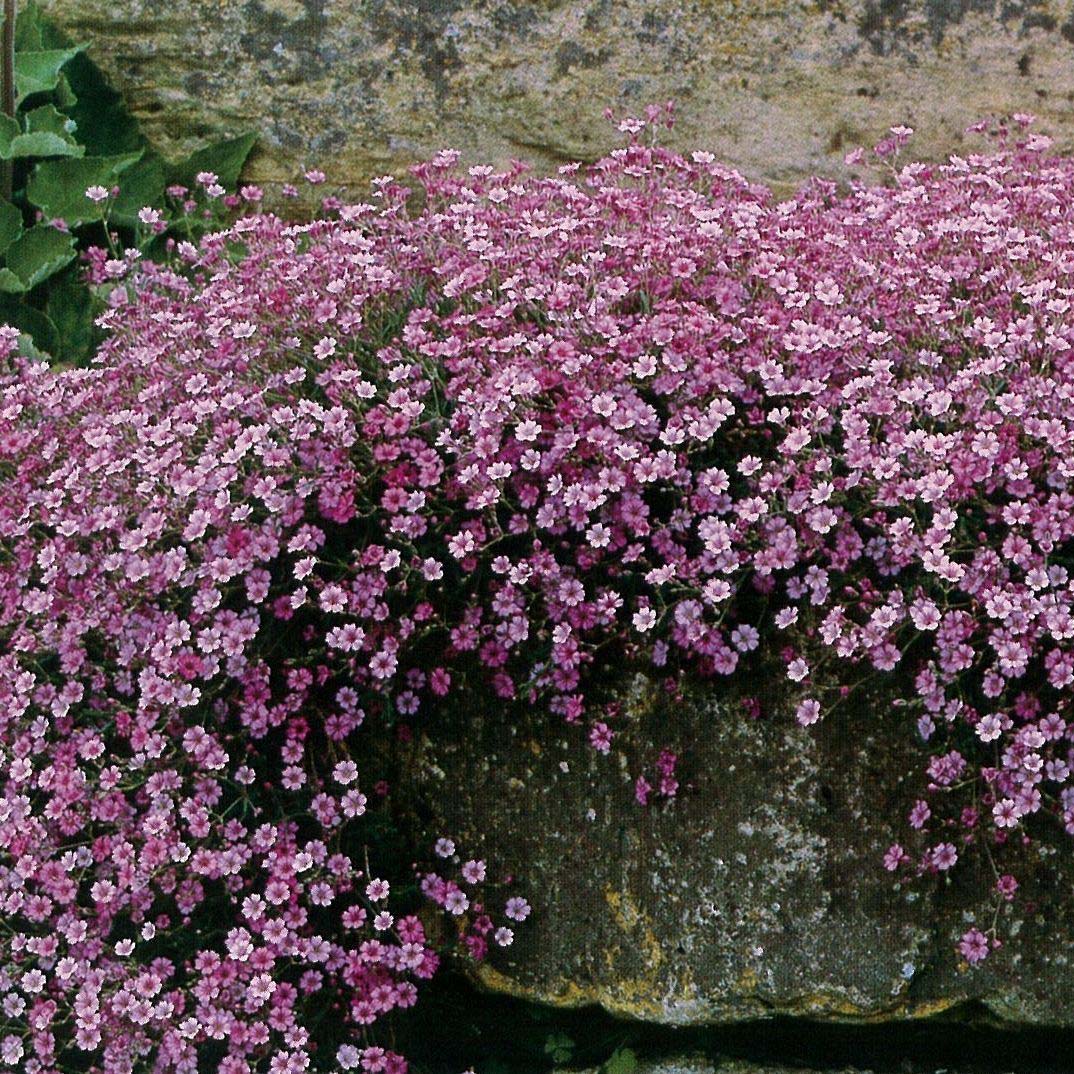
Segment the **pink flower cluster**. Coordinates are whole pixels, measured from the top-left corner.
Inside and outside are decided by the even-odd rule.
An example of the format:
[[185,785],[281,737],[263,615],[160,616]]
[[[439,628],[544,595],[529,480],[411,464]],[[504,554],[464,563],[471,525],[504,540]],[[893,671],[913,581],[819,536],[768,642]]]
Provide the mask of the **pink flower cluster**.
[[[0,1046],[31,1074],[65,1069],[191,1071],[401,1070],[364,1032],[383,1013],[409,1005],[438,962],[419,919],[388,912],[389,885],[362,860],[362,721],[427,720],[471,687],[548,706],[608,749],[612,717],[586,697],[595,660],[724,677],[781,653],[800,723],[815,724],[865,675],[890,671],[904,688],[898,716],[924,742],[926,795],[912,817],[917,850],[891,849],[889,867],[944,873],[974,844],[989,853],[1039,814],[1074,832],[1069,686],[1074,682],[1074,316],[1074,162],[1047,155],[1047,140],[1010,130],[988,154],[893,169],[891,183],[842,192],[818,179],[784,204],[701,152],[688,159],[634,140],[588,170],[542,179],[481,167],[459,176],[450,151],[415,169],[426,208],[409,214],[405,187],[384,179],[371,199],[305,225],[256,214],[177,252],[176,266],[93,259],[90,273],[110,291],[106,341],[92,369],[53,371],[14,355],[14,332],[4,332],[0,400],[0,914],[0,1002],[11,1030]],[[486,866],[471,859],[454,880],[426,873],[424,892],[456,919],[473,955],[512,941],[471,892]],[[328,1050],[308,1012],[328,1008],[354,1037]],[[674,796],[676,756],[657,764],[657,794]],[[985,934],[970,931],[959,948],[974,963],[989,950]],[[529,910],[516,896],[506,914],[517,923]]]

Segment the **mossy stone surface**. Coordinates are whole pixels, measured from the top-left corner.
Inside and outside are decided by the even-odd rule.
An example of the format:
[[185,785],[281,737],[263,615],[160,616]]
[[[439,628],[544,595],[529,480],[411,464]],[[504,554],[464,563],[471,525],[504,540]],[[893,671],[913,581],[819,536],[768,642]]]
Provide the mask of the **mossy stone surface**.
[[[1009,942],[973,969],[956,952],[958,938],[973,922],[987,929],[992,922],[994,877],[987,856],[970,848],[956,870],[900,886],[882,866],[883,851],[897,838],[920,850],[905,817],[923,788],[925,752],[910,720],[889,697],[852,697],[810,730],[795,725],[793,699],[771,694],[776,672],[743,687],[763,697],[763,718],[750,718],[738,694],[721,685],[696,685],[677,699],[641,679],[619,692],[624,708],[610,755],[602,756],[584,744],[584,731],[529,714],[475,704],[453,718],[437,716],[436,737],[417,736],[405,782],[424,810],[423,831],[450,835],[467,856],[487,856],[492,874],[512,873],[535,909],[510,948],[496,951],[472,972],[486,988],[557,1006],[597,1004],[617,1016],[672,1025],[715,1025],[777,1016],[868,1023],[918,1019],[974,1005],[989,1018],[1016,1025],[1074,1025],[1074,859],[1067,835],[1049,830],[1030,847],[1006,847],[1001,862],[1023,881],[1017,900],[1001,907],[999,931]],[[665,745],[681,753],[682,792],[670,803],[640,808],[634,800],[633,779]]]

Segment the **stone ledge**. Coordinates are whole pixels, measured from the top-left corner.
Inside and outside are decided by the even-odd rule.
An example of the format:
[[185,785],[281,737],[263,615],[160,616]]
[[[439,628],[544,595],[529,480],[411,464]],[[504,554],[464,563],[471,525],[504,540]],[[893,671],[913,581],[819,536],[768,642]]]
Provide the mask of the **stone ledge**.
[[[967,852],[954,877],[934,876],[901,888],[880,863],[892,839],[913,835],[904,820],[921,787],[924,758],[910,723],[881,695],[850,705],[809,730],[793,723],[793,699],[768,696],[761,721],[746,717],[740,698],[723,686],[696,686],[678,704],[641,680],[623,694],[625,714],[609,757],[585,747],[582,732],[507,712],[475,707],[457,719],[438,714],[437,743],[418,740],[406,781],[426,807],[427,830],[449,833],[470,854],[487,857],[494,875],[507,871],[518,877],[535,910],[510,949],[496,950],[473,974],[486,990],[567,1009],[595,1003],[617,1017],[674,1026],[718,1025],[777,1017],[869,1024],[925,1019],[973,1003],[998,1022],[1014,1025],[1074,1026],[1074,982],[1069,953],[1074,947],[1074,862],[1055,850],[1066,837],[1059,831],[1028,848],[1007,848],[1024,883],[1015,902],[1002,906],[1001,932],[1013,939],[978,968],[970,968],[955,951],[958,938],[972,922],[989,924],[992,912],[990,867]],[[669,805],[641,809],[633,800],[632,778],[663,744],[681,752],[682,794]],[[755,693],[779,679],[758,674]]]

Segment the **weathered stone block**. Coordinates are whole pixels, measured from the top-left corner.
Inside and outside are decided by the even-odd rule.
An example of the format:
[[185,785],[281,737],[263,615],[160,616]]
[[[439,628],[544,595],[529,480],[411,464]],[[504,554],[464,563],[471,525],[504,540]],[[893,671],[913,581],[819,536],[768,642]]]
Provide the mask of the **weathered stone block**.
[[[612,753],[606,758],[583,745],[580,729],[549,730],[547,719],[523,727],[510,712],[470,711],[415,750],[411,763],[433,819],[428,831],[450,833],[467,852],[487,854],[493,870],[517,875],[536,910],[510,949],[495,952],[476,974],[490,989],[560,1006],[596,1003],[617,1015],[670,1024],[714,1024],[783,1015],[844,1021],[881,1021],[924,1017],[969,1003],[982,1005],[1000,1019],[1025,1024],[1074,1025],[1072,858],[1069,838],[1058,832],[1031,847],[1003,848],[1024,884],[1016,901],[1003,907],[1000,930],[1012,939],[978,968],[969,968],[956,951],[957,938],[974,921],[986,929],[992,922],[992,875],[986,858],[969,850],[952,877],[928,876],[900,888],[882,866],[882,853],[895,837],[912,836],[905,815],[922,789],[923,750],[909,719],[883,697],[852,698],[812,730],[795,725],[789,700],[768,695],[763,719],[751,719],[726,685],[697,686],[676,702],[656,687],[638,685],[630,697]],[[653,742],[681,749],[684,789],[673,803],[642,809],[633,800],[632,776],[653,753]],[[752,692],[771,690],[766,678]]]
[[753,178],[769,182],[783,195],[812,172],[845,177],[844,153],[857,143],[871,145],[896,123],[917,128],[913,154],[931,158],[966,149],[964,127],[989,113],[1033,110],[1065,146],[1074,140],[1074,10],[1061,0],[980,0],[939,3],[928,0],[692,0],[367,0],[50,0],[45,6],[74,35],[93,44],[93,54],[127,95],[151,135],[173,154],[190,148],[210,132],[258,129],[263,137],[250,177],[266,182],[291,180],[299,163],[324,165],[334,180],[362,188],[370,177],[396,171],[448,144],[473,163],[523,157],[545,171],[566,159],[597,157],[619,138],[601,112],[639,111],[648,103],[676,99],[681,119],[667,141],[680,148],[708,148]]

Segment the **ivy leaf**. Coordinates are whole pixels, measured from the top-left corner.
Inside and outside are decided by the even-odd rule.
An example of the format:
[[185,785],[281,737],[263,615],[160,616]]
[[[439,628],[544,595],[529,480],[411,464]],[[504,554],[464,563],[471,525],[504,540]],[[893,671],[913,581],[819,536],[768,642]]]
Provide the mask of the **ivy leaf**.
[[257,138],[256,133],[249,133],[212,144],[194,152],[184,161],[170,167],[168,183],[178,183],[193,189],[196,183],[196,177],[199,172],[213,172],[217,174],[221,185],[231,190],[235,187],[244,164]]
[[61,69],[85,47],[77,46],[67,49],[52,49],[28,51],[15,54],[15,78],[17,97],[20,102],[32,94],[53,91],[58,85]]
[[6,257],[7,267],[23,285],[23,290],[29,290],[67,265],[75,256],[75,237],[47,225],[38,225],[23,233],[8,249]]
[[15,205],[0,199],[0,254],[4,253],[23,232],[22,213]]
[[30,202],[41,209],[47,217],[64,219],[71,227],[87,222],[101,220],[103,216],[103,206],[92,202],[86,196],[85,191],[90,186],[99,185],[109,188],[116,184],[118,176],[141,158],[142,151],[114,156],[73,158],[68,160],[42,162],[36,166],[27,184],[26,195]]

